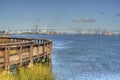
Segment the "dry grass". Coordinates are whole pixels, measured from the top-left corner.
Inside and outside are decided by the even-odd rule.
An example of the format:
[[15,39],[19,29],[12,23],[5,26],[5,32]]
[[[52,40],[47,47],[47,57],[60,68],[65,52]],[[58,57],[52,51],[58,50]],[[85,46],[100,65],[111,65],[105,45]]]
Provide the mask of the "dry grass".
[[51,67],[50,63],[46,63],[42,64],[43,63],[39,63],[34,65],[30,68],[27,68],[23,67],[19,69],[19,71],[15,74],[13,74],[8,71],[0,71],[0,80],[55,80],[55,77],[51,69]]

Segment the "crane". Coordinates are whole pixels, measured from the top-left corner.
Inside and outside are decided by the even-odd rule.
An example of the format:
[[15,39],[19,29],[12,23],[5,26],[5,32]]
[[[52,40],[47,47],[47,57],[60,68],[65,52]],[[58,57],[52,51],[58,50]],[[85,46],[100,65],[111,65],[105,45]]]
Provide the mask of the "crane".
[[36,23],[34,27],[35,31],[35,33],[38,33],[39,27],[38,29],[38,24],[40,20],[40,16],[36,21]]

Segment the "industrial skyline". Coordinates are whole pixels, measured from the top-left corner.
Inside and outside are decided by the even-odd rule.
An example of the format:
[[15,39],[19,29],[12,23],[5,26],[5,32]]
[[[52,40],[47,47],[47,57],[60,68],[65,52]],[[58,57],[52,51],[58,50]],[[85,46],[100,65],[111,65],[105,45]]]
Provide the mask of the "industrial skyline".
[[6,34],[10,35],[8,34],[40,34],[55,35],[100,35],[100,36],[102,35],[105,36],[103,35],[107,36],[105,35],[110,36],[120,36],[120,31],[114,31],[104,30],[100,28],[92,29],[83,29],[77,28],[79,29],[73,28],[74,29],[67,28],[61,29],[55,28],[57,29],[53,28],[49,28],[45,27],[46,28],[40,28],[36,26],[35,27],[34,29],[29,29],[23,30],[25,29],[21,30],[12,30],[8,29],[1,31],[3,30],[0,30],[0,34],[4,34],[2,35]]

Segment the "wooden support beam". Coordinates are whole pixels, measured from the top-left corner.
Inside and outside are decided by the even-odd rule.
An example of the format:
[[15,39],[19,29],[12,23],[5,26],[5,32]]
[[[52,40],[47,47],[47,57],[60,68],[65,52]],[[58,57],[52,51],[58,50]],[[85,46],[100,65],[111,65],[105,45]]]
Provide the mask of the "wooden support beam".
[[5,70],[8,70],[10,66],[9,61],[9,59],[10,47],[6,46],[5,48],[4,59]]
[[50,49],[49,47],[50,51],[50,55],[52,52],[52,42],[50,42]]
[[46,43],[46,51],[47,53],[45,54],[49,54],[49,43]]
[[18,53],[20,66],[22,66],[22,45],[20,45],[19,52]]
[[33,44],[31,42],[30,46],[30,50],[29,55],[30,63],[33,63],[33,57],[32,59],[33,55]]
[[45,54],[45,42],[43,45],[43,54]]
[[38,43],[37,48],[37,57],[39,60],[40,49],[39,48],[40,44],[39,46],[39,40],[37,40],[37,45]]
[[48,48],[47,46],[48,50],[49,55],[50,53],[50,43],[48,43]]
[[39,58],[40,49],[39,48],[39,43],[37,46],[37,58]]

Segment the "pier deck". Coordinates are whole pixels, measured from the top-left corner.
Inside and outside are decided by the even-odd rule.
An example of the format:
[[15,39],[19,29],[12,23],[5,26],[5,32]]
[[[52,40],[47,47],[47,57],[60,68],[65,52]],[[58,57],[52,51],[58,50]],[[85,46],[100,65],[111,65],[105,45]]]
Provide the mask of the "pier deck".
[[4,37],[0,37],[0,67],[6,70],[9,70],[10,69],[10,65],[14,65],[16,64],[20,66],[22,66],[24,62],[28,61],[29,63],[33,63],[34,58],[35,59],[38,60],[42,57],[44,57],[48,56],[52,54],[52,41],[47,39],[34,39],[24,38],[20,38]]

